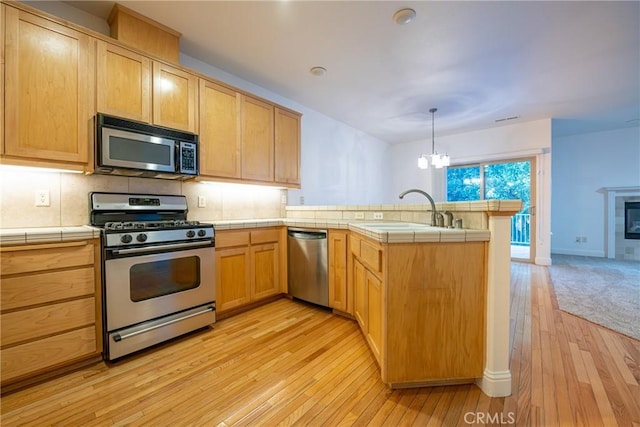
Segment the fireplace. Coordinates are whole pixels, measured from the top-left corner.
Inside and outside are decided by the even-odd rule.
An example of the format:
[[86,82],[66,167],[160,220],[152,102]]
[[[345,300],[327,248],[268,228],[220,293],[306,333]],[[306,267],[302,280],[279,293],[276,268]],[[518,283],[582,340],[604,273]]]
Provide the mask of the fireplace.
[[624,232],[625,239],[640,239],[640,202],[625,202],[625,225]]

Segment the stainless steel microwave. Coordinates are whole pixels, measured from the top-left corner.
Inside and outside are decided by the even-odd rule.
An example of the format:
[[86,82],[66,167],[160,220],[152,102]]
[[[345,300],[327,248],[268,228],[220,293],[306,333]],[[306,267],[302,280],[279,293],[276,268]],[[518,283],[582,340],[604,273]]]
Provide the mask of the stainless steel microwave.
[[96,114],[96,173],[182,180],[192,178],[198,175],[199,163],[198,136],[194,134],[102,114]]

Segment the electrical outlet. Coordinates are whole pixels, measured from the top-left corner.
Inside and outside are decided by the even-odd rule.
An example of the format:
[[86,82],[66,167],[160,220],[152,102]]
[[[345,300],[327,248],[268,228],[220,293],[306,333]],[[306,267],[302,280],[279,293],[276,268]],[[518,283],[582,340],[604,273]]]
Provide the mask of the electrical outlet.
[[580,243],[581,240],[579,236],[576,236],[575,239],[575,243]]
[[199,208],[203,208],[206,207],[206,200],[205,196],[198,196],[198,206]]
[[374,212],[373,217],[374,219],[379,220],[383,219],[383,213],[381,212]]
[[35,199],[35,206],[38,207],[46,207],[50,206],[50,194],[48,189],[42,189],[40,190],[36,190]]
[[582,236],[581,239],[581,243],[587,243],[587,238],[586,236]]
[[299,197],[300,205],[304,205],[305,203],[304,196],[301,196]]
[[364,212],[356,212],[355,215],[355,219],[364,219]]

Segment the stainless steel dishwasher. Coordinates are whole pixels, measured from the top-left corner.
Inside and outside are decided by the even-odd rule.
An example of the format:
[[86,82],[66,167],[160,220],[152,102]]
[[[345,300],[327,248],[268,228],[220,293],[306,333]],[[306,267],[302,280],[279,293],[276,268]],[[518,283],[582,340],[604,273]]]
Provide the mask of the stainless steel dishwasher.
[[327,230],[288,228],[288,290],[290,295],[299,299],[326,307],[329,307],[328,288],[328,277]]

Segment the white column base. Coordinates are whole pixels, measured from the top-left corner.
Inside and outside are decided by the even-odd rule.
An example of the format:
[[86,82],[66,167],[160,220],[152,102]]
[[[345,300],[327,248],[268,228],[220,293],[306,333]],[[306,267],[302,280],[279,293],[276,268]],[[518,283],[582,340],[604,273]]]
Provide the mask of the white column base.
[[490,397],[503,397],[510,396],[512,392],[512,378],[510,370],[505,371],[493,372],[485,369],[483,377],[477,380],[477,384],[486,395]]
[[553,265],[552,264],[552,259],[549,257],[536,257],[534,262],[535,262],[536,265],[547,266]]

